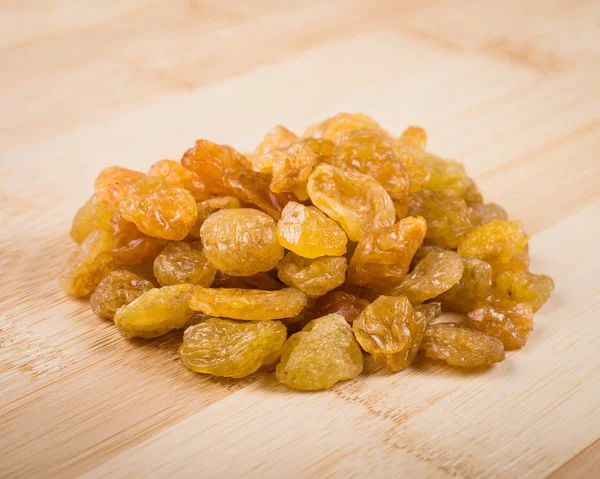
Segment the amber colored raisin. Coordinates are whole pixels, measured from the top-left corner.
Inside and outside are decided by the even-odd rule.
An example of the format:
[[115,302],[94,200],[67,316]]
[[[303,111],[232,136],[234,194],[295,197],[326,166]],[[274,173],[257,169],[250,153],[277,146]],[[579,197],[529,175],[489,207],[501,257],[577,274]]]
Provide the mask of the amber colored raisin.
[[332,153],[331,163],[333,166],[371,176],[381,184],[389,194],[395,205],[397,213],[401,217],[405,216],[407,208],[407,200],[409,188],[409,181],[407,173],[394,151],[393,144],[387,135],[380,131],[372,130],[355,130],[344,133],[341,137]]
[[248,203],[265,212],[274,218],[279,219],[282,210],[289,201],[293,199],[293,195],[289,193],[273,193],[269,188],[271,177],[267,175],[249,170],[236,170],[226,173],[223,179],[224,185],[228,188],[229,194],[243,202]]
[[100,173],[95,181],[94,187],[97,200],[109,206],[114,210],[118,210],[121,201],[126,195],[131,185],[144,177],[144,173],[117,166],[112,166],[106,168]]
[[252,374],[262,366],[272,364],[278,360],[287,337],[286,327],[278,321],[240,322],[217,318],[209,318],[196,325],[188,327],[184,332],[183,343],[179,349],[179,355],[184,365],[192,371],[224,377],[240,378]]
[[421,303],[429,299],[433,298],[446,291],[459,282],[463,273],[464,267],[459,255],[451,251],[443,251],[429,253],[425,258],[418,263],[414,270],[409,273],[399,285],[391,289],[388,294],[393,296],[404,295],[414,304]]
[[331,388],[337,382],[354,378],[362,372],[363,366],[363,358],[361,349],[344,317],[338,314],[330,314],[310,321],[300,332],[291,335],[284,345],[281,356],[281,360],[276,369],[276,377],[280,382],[293,389],[304,391],[322,390]]
[[110,222],[113,212],[107,205],[97,200],[94,194],[75,214],[70,232],[70,236],[79,244],[94,230],[99,229],[105,230],[110,232],[112,229]]
[[194,286],[189,298],[190,307],[195,311],[199,311],[212,316],[243,320],[268,320],[294,317],[303,310],[307,303],[306,295],[302,292],[293,288],[287,288],[276,291],[269,291],[249,289],[205,288],[198,286]]
[[278,274],[279,279],[289,286],[294,287],[304,292],[310,297],[316,297],[321,296],[343,284],[346,278],[347,263],[345,257],[323,257],[312,259],[301,257],[290,251],[277,266]]
[[149,176],[155,176],[163,179],[169,183],[189,191],[193,196],[196,201],[202,201],[210,197],[207,187],[196,172],[186,168],[178,162],[173,160],[164,159],[155,163],[149,170]]
[[473,213],[473,222],[475,226],[481,226],[495,220],[507,220],[508,216],[505,210],[500,206],[494,203],[478,203],[470,205],[470,207]]
[[250,276],[257,273],[271,270],[283,258],[284,250],[278,241],[276,232],[277,226],[272,217],[265,213],[254,209],[244,208],[237,209],[222,209],[212,214],[204,223],[201,229],[201,235],[205,253],[211,264],[224,273],[235,276]]
[[473,180],[467,174],[463,165],[456,161],[443,159],[432,154],[421,152],[417,152],[416,154],[422,164],[424,164],[428,172],[428,178],[423,187],[432,191],[443,192],[454,195],[465,200],[469,204],[482,202],[481,196]]
[[437,318],[441,315],[442,310],[441,303],[437,302],[431,302],[418,305],[419,306],[414,307],[414,312],[415,316],[422,319],[426,325],[430,324]]
[[414,193],[422,190],[429,179],[429,172],[424,164],[421,160],[420,150],[398,140],[393,143],[395,155],[402,164],[408,176],[409,182],[409,193]]
[[88,295],[94,291],[102,279],[111,271],[115,268],[111,252],[111,237],[110,233],[104,230],[94,230],[88,235],[71,256],[64,267],[59,280],[60,285],[65,292],[76,297],[83,297]]
[[126,338],[138,337],[143,338],[153,338],[161,336],[172,330],[182,328],[195,313],[189,308],[187,298],[192,286],[184,284],[151,289],[144,293],[132,302],[119,308],[114,317],[114,321],[121,335]]
[[154,261],[154,273],[160,285],[165,286],[186,283],[208,287],[212,284],[217,270],[208,260],[202,249],[200,241],[192,243],[178,242],[171,242],[164,248]]
[[113,231],[111,241],[111,250],[115,263],[125,265],[140,264],[148,261],[152,261],[160,252],[166,243],[166,240],[145,235],[138,230],[135,224],[125,220],[119,213],[115,213],[111,220]]
[[223,178],[226,172],[233,170],[250,169],[252,164],[240,153],[233,148],[227,145],[221,145],[205,140],[200,139],[196,141],[195,146],[185,152],[181,160],[183,166],[197,173],[206,186],[209,192],[216,195],[230,194],[228,187],[224,186],[223,182]]
[[528,271],[505,271],[496,278],[494,284],[494,294],[498,296],[509,298],[520,303],[531,303],[534,312],[538,311],[549,299],[554,288],[554,282],[549,276],[534,274]]
[[423,128],[415,126],[410,126],[398,137],[398,141],[404,144],[412,147],[422,151],[426,151],[427,141],[427,133]]
[[208,217],[215,212],[221,209],[241,208],[240,201],[236,198],[229,196],[225,196],[221,197],[217,197],[208,199],[201,202],[197,203],[197,210],[198,214],[197,219],[189,234],[189,238],[194,239],[199,239],[201,226]]
[[464,200],[451,194],[443,192],[436,192],[429,190],[424,190],[410,195],[408,200],[409,204],[408,213],[424,217],[427,222],[427,239],[445,248],[452,249],[456,248],[459,244],[474,228],[472,211]]
[[515,258],[526,250],[528,239],[519,223],[512,221],[507,221],[496,220],[479,227],[473,231],[463,239],[458,248],[458,253],[463,256],[474,257],[487,262],[491,265],[494,275],[500,274],[503,270],[514,269],[513,264]]
[[441,302],[443,310],[461,313],[466,313],[473,309],[474,305],[477,301],[485,299],[491,293],[492,275],[491,266],[486,262],[473,258],[460,257],[464,267],[463,274],[459,282],[435,299]]
[[426,327],[420,348],[428,358],[442,360],[451,365],[470,368],[482,366],[488,366],[504,360],[505,355],[503,343],[495,337],[475,329],[463,327],[453,323],[435,323]]
[[90,303],[92,311],[97,315],[103,318],[109,319],[113,319],[116,312],[119,308],[132,302],[147,291],[154,288],[154,284],[140,276],[125,269],[120,268],[111,272],[100,282],[90,298]]
[[517,349],[525,345],[528,337],[533,328],[533,312],[531,304],[527,303],[520,303],[507,298],[502,298],[490,295],[487,299],[479,301],[474,305],[474,309],[468,313],[467,324],[471,327],[489,334],[496,337],[501,340],[504,345],[505,349]]
[[377,122],[368,116],[363,114],[341,113],[330,117],[318,124],[311,126],[305,131],[304,136],[309,137],[322,138],[337,142],[343,134],[349,131],[360,129],[365,129],[380,130],[381,128]]
[[380,229],[367,235],[359,242],[351,259],[348,272],[348,281],[359,286],[371,288],[382,288],[399,284],[408,272],[412,257],[422,242],[427,229],[425,220],[421,217],[407,217],[391,226]]
[[306,145],[316,154],[317,158],[317,163],[331,163],[331,159],[333,150],[335,146],[334,142],[330,140],[322,138],[305,138],[299,141]]
[[275,193],[292,192],[306,184],[309,176],[312,172],[318,161],[317,157],[311,148],[300,142],[295,143],[284,149],[276,150],[269,154],[273,156],[272,167],[272,179],[270,185],[270,190]]
[[159,178],[147,176],[132,185],[129,189],[127,194],[120,204],[120,213],[125,220],[133,222],[141,232],[149,236],[173,240],[181,240],[185,238],[193,226],[197,218],[197,211],[196,202],[190,192],[182,188],[177,187]]
[[289,202],[283,210],[277,226],[277,234],[281,245],[299,255],[308,258],[314,258],[322,256],[338,256],[344,254],[346,250],[347,238],[345,233],[336,222],[329,218],[318,209],[314,207],[305,206],[295,202]]
[[370,232],[393,224],[396,216],[393,203],[389,195],[381,185],[370,176],[340,169],[327,164],[320,164],[310,176],[308,182],[308,190],[312,203],[331,218],[338,221],[352,241],[358,241]]
[[351,325],[360,346],[373,357],[375,361],[382,364],[392,371],[399,371],[406,368],[410,365],[418,351],[426,324],[424,318],[420,315],[415,315],[411,304],[407,298],[403,296],[394,297],[390,296],[381,296],[365,308]]
[[315,317],[319,317],[334,313],[344,316],[347,322],[352,323],[361,312],[369,303],[369,301],[354,294],[342,291],[332,291],[317,299],[314,313]]
[[[286,147],[300,139],[297,135],[282,125],[277,125],[267,132],[261,142],[256,148],[255,152],[257,157],[262,156],[274,150]],[[264,171],[264,173],[270,173],[270,171]]]

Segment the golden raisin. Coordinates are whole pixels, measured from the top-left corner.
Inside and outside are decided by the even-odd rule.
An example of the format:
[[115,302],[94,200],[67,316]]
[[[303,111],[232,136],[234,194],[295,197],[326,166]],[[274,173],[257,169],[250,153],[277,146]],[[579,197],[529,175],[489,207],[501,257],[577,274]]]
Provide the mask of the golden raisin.
[[193,226],[197,218],[197,209],[195,200],[189,191],[170,184],[159,178],[147,176],[132,185],[129,189],[127,194],[120,204],[120,212],[123,218],[134,223],[141,232],[149,236],[173,240],[181,240],[185,238]]
[[389,195],[381,185],[370,176],[340,169],[327,164],[320,164],[310,176],[308,182],[308,193],[313,204],[331,218],[338,221],[352,241],[358,241],[367,234],[380,228],[393,225],[396,215],[392,201]]
[[212,214],[203,224],[201,230],[202,243],[204,247],[204,252],[211,264],[224,273],[235,276],[250,276],[257,273],[271,270],[283,257],[284,251],[277,238],[275,221],[268,214],[254,209],[244,208],[237,209],[222,209]]
[[165,286],[186,283],[209,287],[212,283],[216,273],[216,269],[208,260],[202,249],[200,242],[189,243],[181,242],[170,242],[154,260],[154,273],[160,285]]
[[[256,148],[255,152],[257,157],[262,156],[274,150],[286,147],[300,139],[297,135],[282,125],[277,125],[266,133],[262,141]],[[263,171],[259,169],[258,171],[262,171],[264,173],[270,173],[270,171]]]
[[252,168],[250,162],[240,153],[228,145],[221,145],[205,140],[200,139],[196,141],[195,146],[185,152],[181,160],[183,166],[197,173],[206,186],[209,192],[216,195],[230,194],[228,187],[224,186],[223,182],[223,178],[226,172],[234,170],[243,170]]
[[397,140],[401,143],[412,147],[422,151],[426,151],[427,141],[427,133],[423,128],[415,126],[409,126],[401,135]]
[[184,284],[151,289],[144,293],[132,302],[119,308],[114,317],[114,321],[121,335],[126,338],[138,337],[143,338],[153,338],[161,336],[172,330],[182,328],[192,316],[193,312],[188,305],[187,297],[192,286]]
[[215,212],[221,209],[241,208],[240,201],[236,198],[229,196],[225,196],[221,197],[217,197],[208,199],[201,202],[197,203],[197,219],[188,236],[193,239],[199,239],[201,226],[208,217]]
[[425,325],[431,324],[437,318],[441,315],[442,310],[441,303],[437,302],[431,302],[418,305],[419,306],[414,307],[414,313],[416,317],[423,321],[424,321]]
[[95,181],[94,187],[97,200],[107,205],[116,211],[119,210],[119,206],[121,201],[126,195],[131,185],[145,177],[144,173],[117,166],[112,166],[104,169],[99,175]]
[[111,237],[110,233],[104,230],[94,230],[88,235],[71,256],[63,269],[60,279],[60,285],[65,292],[76,297],[83,297],[88,295],[94,291],[102,279],[111,271],[115,268],[111,252]]
[[417,353],[421,343],[426,323],[422,316],[414,314],[412,306],[408,299],[403,296],[394,297],[390,296],[381,296],[364,309],[351,325],[360,346],[373,357],[375,361],[382,364],[392,371],[399,371],[408,367]]
[[272,364],[278,360],[287,337],[286,327],[278,321],[240,322],[217,318],[208,318],[200,323],[187,328],[184,334],[183,343],[179,349],[179,355],[184,365],[192,371],[224,377],[240,378],[252,374],[262,366]]
[[382,228],[367,235],[359,242],[350,261],[348,273],[348,281],[359,286],[371,288],[382,288],[399,284],[408,272],[412,257],[421,244],[427,229],[425,220],[421,217],[407,217],[391,226]]
[[494,203],[478,203],[470,205],[470,207],[473,213],[473,222],[475,226],[481,226],[495,220],[507,220],[508,216],[505,210],[500,206]]
[[196,201],[202,201],[209,198],[210,195],[206,186],[196,172],[186,168],[176,161],[164,159],[157,162],[150,168],[149,175],[161,178],[169,183],[181,188],[188,190],[193,196]]
[[303,310],[307,303],[306,295],[302,292],[293,288],[287,288],[276,291],[269,291],[249,289],[205,288],[195,285],[189,296],[190,307],[195,311],[199,311],[212,316],[243,320],[268,320],[294,317]]
[[316,300],[314,316],[319,317],[335,313],[342,315],[348,323],[352,323],[361,312],[369,303],[369,301],[354,294],[343,291],[332,291],[320,297]]
[[305,293],[310,297],[316,297],[321,296],[343,284],[346,278],[347,263],[345,257],[323,257],[312,259],[301,257],[290,251],[277,266],[278,274],[279,279],[287,285],[299,289]]
[[305,206],[295,202],[289,202],[283,210],[277,226],[278,239],[281,245],[299,255],[308,258],[314,258],[322,256],[339,256],[346,252],[347,236],[336,222],[329,218],[318,209],[314,207]]
[[554,282],[549,276],[543,275],[539,275],[526,271],[505,271],[498,276],[495,280],[494,289],[494,293],[498,296],[509,298],[520,303],[531,303],[534,312],[538,311],[549,299],[554,288]]
[[479,301],[475,304],[474,309],[468,313],[467,324],[471,327],[489,334],[496,337],[501,340],[506,349],[517,349],[525,345],[528,337],[533,328],[533,312],[531,304],[527,303],[519,303],[510,299],[493,296],[489,296],[487,299]]
[[111,232],[111,227],[110,222],[113,212],[107,205],[97,200],[94,194],[75,214],[70,232],[70,236],[78,243],[81,243],[93,230],[100,229]]
[[344,133],[353,130],[363,129],[382,130],[377,122],[368,116],[363,114],[340,113],[330,117],[318,124],[312,126],[307,129],[304,134],[305,137],[323,138],[335,142],[337,142]]
[[271,157],[272,171],[272,178],[270,184],[270,190],[275,193],[292,192],[306,184],[309,176],[312,172],[318,161],[317,156],[309,146],[301,142],[294,143],[284,149],[275,150],[267,155]]
[[489,366],[495,363],[503,361],[505,356],[503,344],[500,340],[484,332],[469,328],[461,327],[453,323],[435,323],[426,327],[420,349],[429,358],[444,361],[451,365],[470,368],[482,366]]
[[115,213],[111,220],[111,225],[113,229],[111,241],[112,250],[111,250],[115,263],[125,265],[140,264],[148,261],[152,261],[160,252],[166,243],[166,240],[145,235],[138,230],[135,224],[125,220],[119,213]]
[[472,309],[477,301],[485,299],[491,293],[492,275],[492,271],[490,265],[483,261],[473,258],[460,257],[464,267],[463,274],[459,282],[437,297],[436,300],[441,302],[444,310],[462,313],[467,313]]
[[363,366],[363,357],[360,347],[344,317],[338,314],[330,314],[310,321],[300,332],[291,335],[284,345],[281,356],[281,360],[276,369],[276,377],[280,382],[293,389],[304,391],[309,391],[329,389],[337,382],[354,378],[362,372]]
[[111,272],[100,282],[90,298],[90,303],[92,311],[97,315],[103,318],[109,319],[113,319],[116,312],[119,308],[132,302],[148,290],[155,288],[151,282],[132,272],[120,268]]

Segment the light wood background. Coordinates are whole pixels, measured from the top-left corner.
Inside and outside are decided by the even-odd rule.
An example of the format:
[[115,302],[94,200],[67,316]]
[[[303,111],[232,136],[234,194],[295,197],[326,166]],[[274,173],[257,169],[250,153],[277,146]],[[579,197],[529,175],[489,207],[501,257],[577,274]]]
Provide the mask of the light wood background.
[[[474,1],[411,0],[367,1],[163,1],[1,0],[0,9],[0,476],[7,477],[390,477],[600,477],[600,319],[598,222],[600,215],[600,3],[596,0]],[[299,132],[309,123],[342,110],[368,113],[397,134],[408,124],[420,124],[429,130],[431,151],[463,161],[489,200],[504,204],[512,217],[522,220],[531,236],[532,270],[553,275],[558,289],[536,318],[536,328],[527,347],[485,373],[470,374],[421,359],[407,371],[391,375],[370,364],[362,377],[320,394],[291,393],[264,372],[241,381],[212,379],[187,371],[176,358],[177,335],[150,342],[123,341],[111,324],[91,315],[87,301],[66,298],[58,289],[56,277],[72,246],[67,234],[74,211],[91,194],[93,179],[103,167],[114,164],[144,169],[159,158],[176,158],[200,136],[250,150],[270,127],[280,122]]]

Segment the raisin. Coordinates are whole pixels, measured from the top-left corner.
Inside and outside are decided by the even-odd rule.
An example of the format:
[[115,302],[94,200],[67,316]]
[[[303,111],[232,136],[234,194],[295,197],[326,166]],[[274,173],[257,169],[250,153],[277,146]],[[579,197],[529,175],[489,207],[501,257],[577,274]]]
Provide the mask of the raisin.
[[187,283],[208,287],[212,284],[216,273],[216,268],[210,264],[203,251],[200,242],[189,243],[181,242],[170,242],[154,260],[154,273],[160,285],[165,286]]
[[331,163],[331,159],[333,150],[336,144],[330,140],[322,138],[305,138],[299,141],[306,145],[316,154],[317,158],[317,163]]
[[316,317],[324,316],[329,314],[336,313],[342,315],[348,323],[352,323],[356,318],[369,303],[369,301],[354,294],[342,291],[332,291],[317,299],[314,313]]
[[409,204],[408,213],[424,217],[427,222],[427,231],[426,238],[436,244],[448,249],[454,249],[474,228],[472,211],[463,199],[444,192],[436,192],[428,190],[424,190],[410,195],[408,200]]
[[505,210],[499,205],[492,203],[477,203],[470,205],[470,207],[473,213],[473,222],[475,226],[480,226],[491,222],[495,220],[507,220],[508,216]]
[[363,310],[351,325],[360,346],[373,357],[375,361],[385,366],[392,371],[399,371],[406,368],[410,365],[417,353],[421,342],[426,323],[422,315],[415,315],[411,304],[407,298],[403,296],[394,297],[390,296],[381,296]]
[[149,176],[155,176],[163,179],[169,183],[181,188],[188,190],[193,196],[196,201],[203,201],[210,197],[207,187],[200,178],[197,173],[186,168],[176,161],[165,159],[157,162],[150,168]]
[[419,262],[413,271],[409,273],[399,285],[391,289],[388,294],[394,296],[405,295],[414,304],[421,303],[429,299],[433,298],[446,291],[459,282],[463,273],[464,267],[459,255],[451,251],[443,251],[439,252],[432,252]]
[[477,301],[485,299],[491,293],[492,275],[491,266],[486,262],[473,258],[460,257],[464,267],[463,274],[459,282],[437,297],[436,300],[441,302],[443,310],[461,313],[466,313],[473,309],[474,305]]
[[380,131],[372,130],[354,130],[345,133],[341,136],[338,143],[332,153],[331,163],[333,166],[371,176],[381,184],[389,194],[396,207],[396,211],[399,217],[404,217],[407,209],[407,200],[409,188],[409,181],[407,173],[394,151],[393,144],[387,135]]
[[202,225],[201,234],[204,251],[211,264],[224,273],[235,276],[250,276],[257,273],[271,270],[283,257],[284,251],[277,238],[275,221],[267,214],[257,210],[246,208],[238,209],[222,209],[212,214]]
[[179,349],[179,355],[184,365],[192,371],[224,377],[241,378],[252,374],[262,366],[272,364],[278,360],[287,337],[286,327],[278,321],[240,322],[216,318],[208,318],[200,323],[187,328],[184,334],[183,343]]
[[346,252],[347,236],[335,221],[329,218],[318,209],[314,207],[305,206],[295,202],[289,202],[283,210],[277,226],[277,232],[280,244],[286,248],[303,257],[312,258],[323,256],[337,256],[342,255]]
[[344,317],[338,314],[331,314],[310,321],[301,331],[290,336],[284,345],[281,356],[281,360],[276,369],[276,376],[279,381],[289,387],[297,390],[308,391],[328,389],[338,382],[354,378],[362,372],[363,366],[363,356],[359,345],[354,337],[352,330]]
[[97,315],[106,319],[113,319],[116,312],[120,307],[130,303],[149,290],[155,288],[151,282],[136,274],[125,269],[117,269],[108,274],[98,285],[90,298],[90,303],[92,311]]
[[505,349],[517,349],[525,345],[528,337],[533,328],[533,312],[531,304],[527,303],[519,303],[510,299],[490,296],[485,300],[478,301],[475,305],[473,310],[468,313],[467,324],[471,327],[489,334],[496,337],[501,340],[504,345]]
[[292,192],[306,184],[309,176],[312,172],[318,161],[317,156],[309,146],[300,142],[294,143],[284,149],[276,150],[268,154],[272,167],[272,177],[269,188],[274,193]]
[[145,177],[144,173],[117,166],[111,166],[103,170],[99,175],[95,181],[94,187],[97,200],[107,205],[113,210],[118,211],[121,200],[125,197],[131,185]]
[[381,185],[370,176],[344,170],[325,164],[320,164],[310,176],[308,182],[308,191],[312,203],[331,218],[338,221],[352,241],[358,241],[369,232],[394,224],[396,214],[392,201],[389,195]]
[[354,130],[361,129],[382,130],[377,122],[368,116],[363,114],[340,113],[310,127],[305,131],[304,136],[309,137],[322,138],[337,142],[344,133]]
[[414,193],[422,190],[429,179],[429,173],[424,163],[420,160],[421,156],[419,149],[411,146],[400,140],[396,140],[393,144],[396,156],[402,164],[407,174],[409,182],[409,193]]
[[277,266],[278,274],[279,279],[287,285],[299,289],[305,293],[310,297],[316,297],[321,296],[343,284],[346,278],[347,263],[345,257],[323,257],[312,259],[301,257],[290,251]]
[[229,195],[229,187],[224,185],[223,179],[226,172],[234,170],[243,170],[251,168],[251,164],[244,156],[228,145],[221,145],[205,140],[200,139],[196,141],[195,146],[185,152],[181,160],[183,166],[197,173],[206,186],[209,193],[217,195]]
[[149,261],[153,261],[160,252],[166,243],[166,240],[145,235],[138,230],[135,224],[125,220],[119,213],[115,213],[111,220],[111,224],[113,231],[111,241],[111,251],[116,264],[127,265],[140,264]]
[[[468,236],[463,239],[458,248],[458,253],[463,256],[477,258],[490,264],[495,276],[508,269],[515,269],[516,262],[523,263],[524,259],[518,257],[526,251],[528,239],[519,222],[495,220],[472,231]],[[523,265],[522,269],[526,269],[527,265]]]
[[120,204],[120,213],[123,218],[134,223],[141,232],[149,236],[173,240],[181,240],[185,238],[193,226],[197,218],[197,209],[195,200],[189,191],[170,184],[159,178],[147,176],[132,185],[129,189],[127,194]]
[[[262,141],[257,147],[255,151],[256,157],[260,157],[274,150],[286,147],[300,139],[297,135],[282,125],[277,125],[266,133]],[[272,171],[263,171],[259,169],[259,171],[270,174]]]
[[115,266],[111,252],[111,237],[110,233],[104,230],[94,230],[88,235],[71,256],[63,269],[60,279],[60,285],[65,292],[76,297],[83,297],[88,295],[94,291],[102,279],[115,268]]
[[437,318],[441,315],[442,310],[441,303],[437,302],[433,302],[429,303],[421,304],[414,308],[414,313],[416,317],[423,321],[424,321],[425,325],[431,324]]
[[200,239],[200,230],[202,225],[211,214],[221,209],[241,208],[241,206],[238,199],[230,196],[225,196],[221,197],[217,197],[208,199],[201,202],[197,203],[197,219],[188,236],[192,239]]
[[474,329],[462,327],[453,323],[435,323],[426,327],[420,349],[429,358],[444,361],[451,365],[469,368],[491,365],[504,360],[505,354],[502,342],[498,339],[483,332]]
[[365,236],[358,244],[350,261],[348,273],[348,281],[359,286],[370,288],[382,288],[399,284],[408,272],[412,257],[421,244],[427,229],[425,220],[421,217],[407,217],[391,226],[380,229]]
[[306,295],[302,292],[293,288],[287,288],[276,291],[269,291],[249,289],[205,288],[195,285],[189,296],[190,307],[195,311],[199,311],[212,316],[243,320],[267,320],[294,317],[303,310],[307,303]]
[[409,126],[400,136],[397,141],[403,144],[417,149],[422,151],[426,151],[427,141],[427,133],[423,128],[415,126]]
[[423,185],[425,189],[438,192],[444,192],[458,197],[463,199],[468,203],[482,203],[482,198],[473,180],[467,175],[464,167],[461,163],[451,160],[446,160],[429,153],[412,151],[416,154],[420,161],[426,168],[428,172],[428,178]]
[[79,244],[94,230],[99,229],[108,231],[112,230],[110,223],[113,212],[107,205],[97,200],[94,194],[75,214],[70,232],[70,236]]
[[140,296],[132,302],[119,308],[114,317],[114,321],[121,335],[126,338],[136,337],[149,339],[162,336],[172,330],[182,328],[194,313],[188,305],[187,297],[192,286],[184,284],[151,289]]
[[505,271],[498,276],[495,280],[494,291],[496,295],[509,298],[520,303],[531,303],[534,312],[538,311],[549,299],[554,288],[554,282],[549,276],[543,275],[539,275],[526,271]]
[[227,186],[229,194],[235,197],[241,201],[252,205],[268,214],[274,218],[279,219],[282,210],[288,202],[293,199],[293,195],[286,193],[273,193],[269,188],[271,177],[260,173],[248,170],[235,170],[226,173],[223,179],[223,183]]

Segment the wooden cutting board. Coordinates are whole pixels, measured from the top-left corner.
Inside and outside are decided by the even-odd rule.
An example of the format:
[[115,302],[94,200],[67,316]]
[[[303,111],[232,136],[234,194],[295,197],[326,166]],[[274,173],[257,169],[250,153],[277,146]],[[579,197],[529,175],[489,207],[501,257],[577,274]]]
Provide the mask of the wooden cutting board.
[[[599,231],[600,71],[600,3],[592,1],[470,2],[352,1],[255,2],[226,6],[219,2],[105,2],[6,0],[0,5],[0,230],[0,477],[399,477],[599,477],[600,447]],[[296,131],[337,111],[365,111],[397,134],[410,123],[427,127],[432,152],[463,161],[489,201],[501,203],[531,234],[532,271],[549,274],[556,280],[556,293],[539,314],[528,346],[489,371],[472,374],[421,359],[406,371],[391,375],[369,363],[365,375],[326,392],[300,395],[277,384],[272,374],[260,373],[241,381],[210,378],[187,371],[177,359],[178,335],[148,342],[122,340],[113,325],[92,315],[87,301],[68,298],[57,288],[56,276],[73,246],[68,236],[71,216],[91,193],[93,179],[103,167],[114,164],[142,170],[160,158],[176,158],[199,137],[232,144],[243,151],[254,147],[268,128],[281,122]]]

